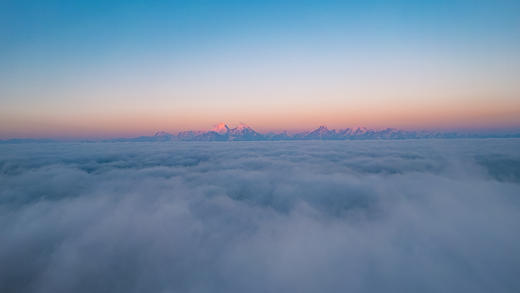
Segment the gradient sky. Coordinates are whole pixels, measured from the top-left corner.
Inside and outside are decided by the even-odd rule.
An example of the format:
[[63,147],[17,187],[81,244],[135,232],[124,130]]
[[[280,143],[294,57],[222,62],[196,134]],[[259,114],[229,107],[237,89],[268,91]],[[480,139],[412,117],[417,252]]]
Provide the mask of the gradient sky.
[[434,129],[520,128],[520,1],[155,1],[44,1],[0,0],[0,138],[23,137],[101,137],[143,135],[159,130],[175,132],[190,129],[207,129],[222,120],[231,124],[244,122],[261,131],[306,129],[325,124],[332,128],[360,126]]

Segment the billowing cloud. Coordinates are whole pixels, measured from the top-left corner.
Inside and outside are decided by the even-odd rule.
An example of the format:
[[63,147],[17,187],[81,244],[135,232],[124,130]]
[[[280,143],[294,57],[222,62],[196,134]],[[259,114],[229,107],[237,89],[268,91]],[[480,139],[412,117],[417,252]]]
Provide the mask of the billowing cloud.
[[282,142],[146,143],[81,143],[0,145],[0,292],[479,292],[519,292],[520,283],[520,139],[498,140],[345,141]]

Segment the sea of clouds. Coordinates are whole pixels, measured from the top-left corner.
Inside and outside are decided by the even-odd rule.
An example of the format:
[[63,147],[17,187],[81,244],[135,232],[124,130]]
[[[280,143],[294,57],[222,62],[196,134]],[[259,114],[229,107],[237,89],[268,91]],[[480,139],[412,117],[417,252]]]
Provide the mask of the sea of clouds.
[[520,292],[520,139],[466,140],[342,141],[255,142],[77,143],[0,144],[0,292],[371,292]]

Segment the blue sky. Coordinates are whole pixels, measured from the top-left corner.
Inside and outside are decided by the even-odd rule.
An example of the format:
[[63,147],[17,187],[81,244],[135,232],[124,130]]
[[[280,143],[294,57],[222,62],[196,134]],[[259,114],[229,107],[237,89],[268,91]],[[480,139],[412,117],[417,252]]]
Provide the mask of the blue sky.
[[143,133],[157,129],[176,130],[201,127],[224,120],[231,122],[245,121],[261,129],[308,127],[317,123],[341,126],[403,127],[407,128],[508,127],[520,125],[519,88],[517,81],[520,71],[520,1],[7,1],[0,2],[0,77],[1,117],[0,136],[55,136],[77,134],[88,136]]

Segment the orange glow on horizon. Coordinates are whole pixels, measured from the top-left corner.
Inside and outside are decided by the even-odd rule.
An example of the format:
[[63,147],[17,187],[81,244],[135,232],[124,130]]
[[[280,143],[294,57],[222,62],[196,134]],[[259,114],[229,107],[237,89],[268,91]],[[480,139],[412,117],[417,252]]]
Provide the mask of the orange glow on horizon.
[[233,109],[226,111],[210,111],[210,109],[197,109],[197,111],[165,110],[153,112],[139,111],[128,111],[124,113],[85,113],[74,115],[65,115],[41,114],[36,117],[32,115],[13,117],[4,115],[0,120],[0,138],[21,137],[99,138],[150,135],[159,130],[175,133],[187,130],[209,130],[220,122],[226,122],[230,127],[243,122],[260,132],[279,131],[286,130],[292,132],[314,129],[320,125],[326,125],[330,128],[351,128],[355,127],[415,129],[459,129],[502,128],[520,127],[520,102],[512,103],[496,103],[492,105],[475,102],[471,104],[452,102],[448,104],[410,104],[405,107],[401,105],[360,105],[353,107],[335,105],[329,107],[325,105],[318,108],[309,107],[293,108],[288,112],[287,107],[280,108],[272,107],[270,111],[237,111]]

